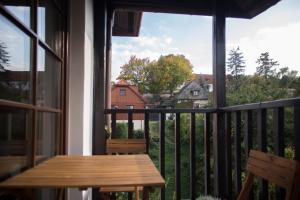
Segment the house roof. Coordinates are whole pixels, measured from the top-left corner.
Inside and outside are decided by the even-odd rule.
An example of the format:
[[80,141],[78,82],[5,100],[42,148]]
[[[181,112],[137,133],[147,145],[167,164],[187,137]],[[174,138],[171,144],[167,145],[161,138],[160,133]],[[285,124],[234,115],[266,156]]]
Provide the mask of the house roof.
[[211,74],[195,74],[196,78],[196,79],[204,81],[208,84],[213,84],[213,75]]
[[[209,16],[212,16],[214,12],[214,0],[112,0],[111,2],[114,9],[116,9],[115,16],[113,31],[113,36],[138,36],[141,24],[142,12],[157,12],[168,13],[189,14]],[[227,0],[225,5],[226,13],[226,17],[240,18],[251,19],[256,16],[268,9],[280,1],[281,0]],[[217,1],[217,3],[225,3],[222,1]]]
[[117,83],[112,85],[112,87],[111,91],[115,90],[116,88],[125,87],[129,89],[138,97],[145,103],[147,103],[147,100],[139,93],[138,88],[137,86],[129,84],[126,80],[119,80]]

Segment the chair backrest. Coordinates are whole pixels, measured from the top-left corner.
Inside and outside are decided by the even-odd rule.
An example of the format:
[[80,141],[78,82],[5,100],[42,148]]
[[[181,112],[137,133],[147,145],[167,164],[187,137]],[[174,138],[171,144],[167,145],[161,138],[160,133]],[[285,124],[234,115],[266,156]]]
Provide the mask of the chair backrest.
[[299,194],[300,170],[300,166],[299,162],[292,160],[288,160],[288,159],[265,153],[259,151],[251,150],[249,156],[247,163],[246,169],[248,173],[246,181],[238,198],[238,200],[247,199],[248,194],[251,189],[253,182],[253,176],[257,176],[269,181],[276,185],[286,189],[286,200],[294,200],[299,199]]
[[122,154],[133,154],[146,153],[146,140],[144,139],[108,139],[106,142],[106,153],[109,154],[119,153]]

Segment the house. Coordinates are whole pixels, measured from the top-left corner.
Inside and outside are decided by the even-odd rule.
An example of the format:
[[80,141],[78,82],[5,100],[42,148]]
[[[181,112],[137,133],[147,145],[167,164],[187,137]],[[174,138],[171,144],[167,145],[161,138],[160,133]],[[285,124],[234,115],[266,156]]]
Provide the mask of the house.
[[[250,20],[276,4],[280,0],[228,0],[224,1],[212,0],[197,1],[193,0],[73,0],[58,0],[36,1],[0,1],[0,20],[1,50],[7,51],[7,58],[13,59],[9,66],[11,71],[29,72],[27,80],[29,87],[21,88],[7,87],[6,91],[1,90],[0,107],[0,158],[1,162],[0,181],[16,175],[24,170],[33,168],[46,159],[50,159],[57,155],[100,155],[105,153],[106,134],[105,127],[106,115],[125,113],[129,115],[133,110],[110,109],[111,85],[112,36],[138,36],[143,12],[156,12],[212,16],[212,45],[214,97],[213,109],[143,109],[138,111],[145,116],[145,138],[149,142],[149,113],[158,113],[160,120],[159,133],[160,139],[157,143],[160,173],[165,176],[165,160],[167,153],[174,153],[176,157],[173,168],[175,185],[174,199],[181,199],[182,183],[181,185],[182,169],[181,164],[180,115],[186,113],[191,115],[190,134],[185,135],[190,138],[190,167],[185,167],[190,173],[189,189],[190,199],[196,199],[197,179],[205,183],[205,194],[215,195],[223,199],[230,199],[238,193],[242,185],[243,163],[244,157],[254,147],[265,152],[270,144],[267,138],[267,128],[268,112],[273,111],[272,119],[273,123],[274,154],[283,156],[285,148],[284,115],[284,108],[293,109],[294,126],[291,130],[294,141],[293,148],[296,160],[300,160],[300,122],[300,102],[299,98],[230,107],[226,107],[225,72],[226,68],[225,53],[226,42],[225,37],[227,18],[242,18]],[[75,200],[98,199],[99,188],[83,190],[87,188],[68,188],[62,198]],[[176,113],[174,148],[165,150],[166,120],[166,113]],[[37,200],[51,200],[58,196],[55,189],[44,189],[25,190],[34,195]],[[194,138],[200,134],[204,135],[203,149],[205,160],[199,166],[195,150],[199,145]],[[195,131],[195,113],[205,116],[205,131],[199,130]],[[266,183],[261,181],[258,185],[260,199],[268,199],[268,188]],[[0,82],[14,82],[13,78],[1,68]],[[202,168],[204,172],[204,177],[196,177],[196,170]],[[0,195],[1,200],[4,192],[15,194],[17,190],[1,190]],[[168,193],[161,187],[161,199],[164,200]],[[228,134],[231,129],[234,129],[234,134]],[[45,76],[38,76],[42,70]],[[256,135],[257,141],[253,140]],[[212,168],[210,162],[214,163]]]
[[[129,84],[126,80],[119,80],[117,83],[112,85],[111,92],[111,107],[114,109],[142,109],[146,108],[147,101],[146,100],[139,92],[137,86]],[[133,117],[134,129],[143,129],[144,116],[141,114],[134,114]],[[116,116],[116,120],[123,122],[127,122],[128,118],[128,114],[120,114]]]
[[212,93],[212,75],[206,74],[195,74],[195,78],[193,80],[186,82],[182,88],[178,91],[174,97],[176,101],[177,105],[177,107],[192,108],[197,108],[204,107],[208,102],[208,96],[211,91]]

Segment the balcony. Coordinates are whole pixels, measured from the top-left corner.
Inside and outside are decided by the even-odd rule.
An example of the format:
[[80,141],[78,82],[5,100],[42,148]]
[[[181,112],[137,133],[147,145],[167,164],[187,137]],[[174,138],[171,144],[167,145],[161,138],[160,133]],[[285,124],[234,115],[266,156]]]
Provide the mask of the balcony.
[[[157,165],[161,173],[166,179],[167,184],[166,189],[160,190],[160,199],[195,199],[201,195],[212,195],[217,194],[219,190],[224,190],[226,199],[235,199],[240,192],[245,176],[245,163],[247,159],[249,150],[254,149],[265,152],[273,153],[279,156],[289,156],[289,158],[299,160],[300,154],[300,127],[297,122],[300,114],[300,98],[289,99],[242,105],[229,107],[200,109],[106,109],[105,114],[111,117],[111,138],[120,137],[117,125],[117,115],[128,115],[127,128],[128,138],[139,137],[144,137],[147,142],[147,151]],[[259,181],[253,192],[254,197],[261,199],[283,199],[284,192],[281,188],[268,187],[267,181]],[[133,115],[142,114],[144,117],[144,135],[134,135]],[[225,119],[224,130],[220,135],[214,134],[212,130],[214,125],[213,118],[218,116]],[[153,116],[159,116],[159,120],[152,121]],[[224,187],[222,188],[217,188],[220,181]],[[154,199],[158,198],[159,193],[157,191]],[[184,182],[186,188],[182,188]],[[169,119],[165,119],[168,114]],[[157,130],[153,130],[157,126]]]

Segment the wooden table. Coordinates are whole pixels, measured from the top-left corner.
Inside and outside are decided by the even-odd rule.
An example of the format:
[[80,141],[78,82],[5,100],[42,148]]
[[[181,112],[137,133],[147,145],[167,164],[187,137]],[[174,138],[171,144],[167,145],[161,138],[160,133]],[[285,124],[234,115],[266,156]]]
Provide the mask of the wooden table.
[[165,182],[151,160],[148,155],[101,155],[97,156],[56,156],[20,174],[6,180],[0,183],[0,188],[12,189],[17,188],[77,188],[81,189],[92,188],[125,186],[143,186],[145,189],[145,198],[148,198],[148,188],[153,187],[164,187]]

